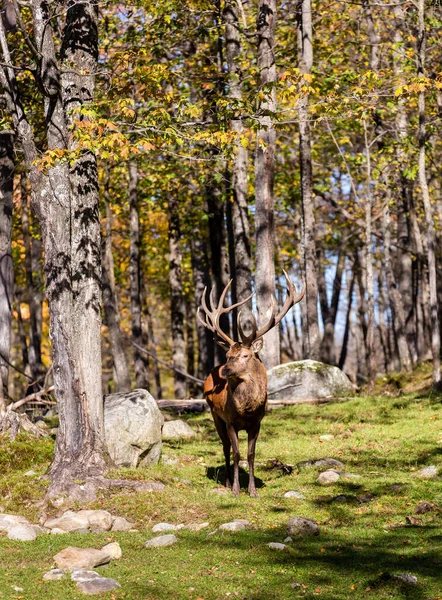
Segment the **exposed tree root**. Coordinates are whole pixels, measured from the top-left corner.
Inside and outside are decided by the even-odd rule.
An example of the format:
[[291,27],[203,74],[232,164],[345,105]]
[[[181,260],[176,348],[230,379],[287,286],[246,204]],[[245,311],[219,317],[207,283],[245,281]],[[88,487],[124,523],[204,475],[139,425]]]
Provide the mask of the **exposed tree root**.
[[0,435],[9,432],[11,441],[15,439],[20,431],[20,430],[25,431],[37,437],[46,437],[50,434],[39,427],[33,424],[27,416],[26,414],[13,411],[8,408],[5,413],[0,415]]

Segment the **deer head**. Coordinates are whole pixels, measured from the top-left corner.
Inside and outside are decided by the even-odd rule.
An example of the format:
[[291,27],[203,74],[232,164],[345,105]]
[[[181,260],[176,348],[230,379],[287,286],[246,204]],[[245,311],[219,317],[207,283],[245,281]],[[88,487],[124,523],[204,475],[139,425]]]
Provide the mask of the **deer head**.
[[[231,338],[221,329],[219,322],[221,315],[230,313],[234,309],[245,304],[252,298],[253,293],[245,299],[228,307],[224,307],[225,298],[232,282],[231,279],[224,289],[216,307],[213,297],[213,288],[209,296],[210,310],[207,305],[206,300],[207,287],[205,288],[201,299],[202,306],[198,308],[197,317],[202,325],[214,333],[215,341],[227,350],[227,362],[222,374],[227,377],[236,375],[245,370],[248,361],[255,358],[255,354],[261,350],[263,343],[263,336],[279,324],[291,307],[300,302],[305,295],[305,284],[304,279],[302,291],[297,294],[293,283],[284,269],[283,271],[287,284],[287,295],[282,309],[278,312],[276,299],[272,296],[272,313],[269,320],[262,328],[258,329],[256,318],[252,314],[252,331],[248,336],[244,333],[241,323],[241,311],[239,311],[237,319],[238,331],[241,341],[236,341]],[[205,319],[200,315],[201,307],[205,314]]]

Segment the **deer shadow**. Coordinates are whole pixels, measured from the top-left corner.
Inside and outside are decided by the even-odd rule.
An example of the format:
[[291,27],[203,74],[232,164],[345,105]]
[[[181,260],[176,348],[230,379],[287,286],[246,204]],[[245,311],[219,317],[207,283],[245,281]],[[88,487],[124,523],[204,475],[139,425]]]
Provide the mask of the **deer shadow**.
[[[206,467],[206,477],[211,480],[224,486],[226,481],[225,464],[214,467]],[[249,473],[245,469],[240,466],[239,469],[239,481],[241,489],[247,489],[249,482]],[[263,488],[265,484],[262,479],[258,478],[255,474],[255,482],[256,488]],[[233,465],[231,465],[232,474],[233,476]]]

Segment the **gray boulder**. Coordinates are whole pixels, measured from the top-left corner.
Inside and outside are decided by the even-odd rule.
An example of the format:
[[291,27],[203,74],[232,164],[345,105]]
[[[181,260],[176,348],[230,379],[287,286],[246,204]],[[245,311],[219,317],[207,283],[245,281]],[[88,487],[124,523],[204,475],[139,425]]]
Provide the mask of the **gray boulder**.
[[133,467],[155,464],[159,461],[162,446],[161,435],[164,419],[154,399],[146,390],[139,389],[126,393],[116,393],[105,396],[104,411],[104,420],[106,444],[111,458],[118,466]]
[[151,539],[143,544],[143,547],[147,548],[156,547],[163,547],[171,545],[177,542],[177,537],[173,534],[168,534],[166,535],[158,536]]
[[162,434],[163,439],[188,439],[196,436],[196,433],[185,421],[177,419],[179,420],[166,421],[164,424]]
[[298,403],[347,396],[353,392],[353,387],[349,379],[339,368],[316,361],[310,360],[304,360],[284,364],[274,367],[267,372],[268,378],[268,396],[270,400]]
[[292,517],[288,523],[287,530],[287,534],[290,536],[306,537],[307,536],[317,536],[320,532],[318,524],[312,520],[300,517]]

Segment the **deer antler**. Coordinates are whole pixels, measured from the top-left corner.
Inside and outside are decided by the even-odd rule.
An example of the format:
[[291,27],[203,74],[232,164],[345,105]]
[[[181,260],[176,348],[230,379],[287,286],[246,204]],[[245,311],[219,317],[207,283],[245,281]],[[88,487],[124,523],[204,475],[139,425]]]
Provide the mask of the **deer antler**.
[[253,294],[252,294],[245,299],[235,304],[228,307],[223,307],[224,301],[232,281],[231,279],[224,289],[221,295],[217,306],[216,307],[213,297],[213,287],[209,296],[209,301],[211,310],[208,309],[206,301],[206,296],[207,288],[205,286],[201,299],[202,308],[205,314],[205,319],[201,318],[200,311],[201,307],[198,307],[197,313],[197,317],[201,324],[215,334],[219,339],[214,338],[217,343],[225,348],[229,348],[235,344],[235,341],[228,336],[220,327],[219,323],[220,315],[227,314],[237,307],[241,306],[247,302],[252,298]]
[[278,314],[277,309],[277,304],[275,299],[272,295],[272,314],[267,324],[262,328],[258,330],[256,320],[253,314],[252,332],[249,336],[245,335],[241,325],[241,313],[238,314],[238,329],[243,345],[249,347],[256,341],[277,325],[284,317],[290,309],[293,306],[301,301],[305,294],[305,282],[303,278],[303,286],[301,292],[297,294],[293,283],[290,279],[285,270],[283,271],[287,284],[287,295],[282,309]]

